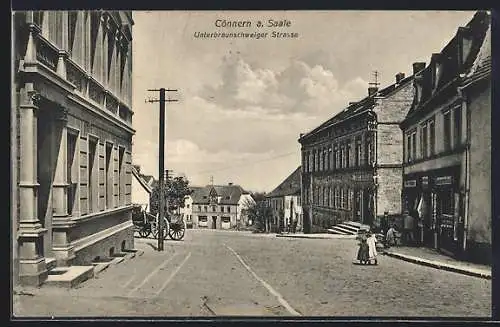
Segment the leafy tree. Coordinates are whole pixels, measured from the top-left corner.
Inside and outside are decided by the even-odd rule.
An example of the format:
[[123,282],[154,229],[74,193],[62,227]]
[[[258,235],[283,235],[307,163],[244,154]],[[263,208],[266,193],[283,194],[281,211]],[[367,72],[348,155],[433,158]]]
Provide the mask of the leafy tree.
[[[165,209],[167,209],[166,204],[168,197],[168,213],[184,207],[184,200],[186,196],[192,194],[193,190],[189,189],[189,181],[184,177],[175,177],[175,178],[167,180],[164,186],[165,190]],[[159,206],[159,186],[158,182],[153,189],[150,198],[150,212],[154,215],[158,214]]]
[[270,230],[270,224],[272,217],[272,210],[267,204],[265,200],[260,200],[253,203],[248,206],[248,218],[252,220],[257,230],[269,232]]
[[265,198],[266,194],[265,192],[255,192],[251,194],[251,195],[255,202],[258,202],[263,201],[267,198]]

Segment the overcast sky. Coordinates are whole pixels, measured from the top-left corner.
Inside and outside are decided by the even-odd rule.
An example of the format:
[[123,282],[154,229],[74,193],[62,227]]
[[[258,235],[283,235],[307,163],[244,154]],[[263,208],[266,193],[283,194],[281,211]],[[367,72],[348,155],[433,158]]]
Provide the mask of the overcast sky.
[[[145,98],[158,94],[147,93],[147,89],[165,87],[180,90],[170,95],[180,101],[167,104],[166,150],[166,167],[186,176],[192,185],[207,185],[212,175],[215,185],[232,182],[252,191],[271,191],[300,164],[300,145],[297,141],[300,133],[306,132],[343,109],[348,103],[365,97],[374,69],[380,73],[381,88],[394,82],[396,72],[403,72],[410,76],[412,63],[418,61],[428,62],[433,52],[439,52],[454,35],[458,27],[466,24],[475,12],[454,11],[442,12],[430,11],[336,11],[212,12],[151,11],[132,13],[135,24],[133,28],[133,124],[136,131],[133,143],[133,162],[142,166],[141,171],[158,177],[158,104],[145,104]],[[256,32],[269,32],[276,31],[298,33],[299,38],[277,39],[269,37],[263,39],[203,39],[194,37],[195,32]],[[217,19],[252,21],[253,26],[249,28],[218,28],[213,25]],[[268,19],[291,21],[291,27],[279,28],[256,28],[257,19],[267,23]]]

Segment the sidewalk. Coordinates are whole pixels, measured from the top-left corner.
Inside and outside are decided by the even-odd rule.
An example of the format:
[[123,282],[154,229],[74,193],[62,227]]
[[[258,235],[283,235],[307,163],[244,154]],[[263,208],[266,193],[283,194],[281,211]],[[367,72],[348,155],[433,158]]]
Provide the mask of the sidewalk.
[[276,234],[276,237],[298,238],[315,239],[355,239],[357,235],[342,235],[338,234],[320,233],[311,234],[297,233],[283,233],[279,234]]
[[451,257],[441,254],[434,250],[428,248],[418,247],[412,247],[399,246],[381,250],[383,254],[410,262],[435,268],[459,273],[463,274],[487,279],[491,279],[491,266],[478,264],[457,260]]

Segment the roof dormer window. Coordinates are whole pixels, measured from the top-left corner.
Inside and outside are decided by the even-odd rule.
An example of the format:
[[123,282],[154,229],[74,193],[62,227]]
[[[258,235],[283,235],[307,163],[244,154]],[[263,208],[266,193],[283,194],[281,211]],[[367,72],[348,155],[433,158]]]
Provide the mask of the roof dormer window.
[[441,56],[440,54],[433,54],[431,60],[432,69],[430,73],[431,73],[431,87],[434,92],[437,88],[439,84],[440,79],[442,70],[441,67],[442,67]]
[[470,29],[466,27],[460,27],[458,30],[457,34],[458,52],[458,63],[460,68],[465,62],[469,56],[471,50],[472,44],[472,37],[470,33]]

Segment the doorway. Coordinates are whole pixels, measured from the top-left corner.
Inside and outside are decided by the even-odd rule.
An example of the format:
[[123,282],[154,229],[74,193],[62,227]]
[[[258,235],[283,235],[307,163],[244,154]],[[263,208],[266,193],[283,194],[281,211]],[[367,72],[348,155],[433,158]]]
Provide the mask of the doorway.
[[356,222],[361,222],[362,220],[362,201],[361,196],[362,192],[359,190],[355,190],[354,193],[354,219],[352,219]]
[[45,108],[41,107],[38,112],[37,131],[36,149],[37,161],[37,179],[39,184],[37,204],[38,214],[38,218],[43,227],[49,231],[43,235],[43,256],[48,257],[52,257],[52,214],[53,210],[52,199],[52,187],[56,168],[58,152],[60,140],[60,136],[58,136],[59,128],[55,125],[53,117],[50,111]]
[[365,189],[362,193],[362,205],[361,203],[362,209],[361,208],[362,216],[362,223],[366,225],[370,225],[371,226],[373,222],[373,212],[374,208],[373,197],[371,193],[366,190]]
[[212,216],[212,229],[216,229],[217,223],[217,216]]

